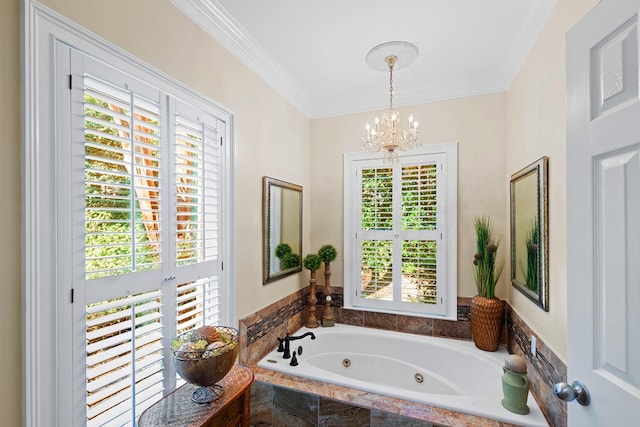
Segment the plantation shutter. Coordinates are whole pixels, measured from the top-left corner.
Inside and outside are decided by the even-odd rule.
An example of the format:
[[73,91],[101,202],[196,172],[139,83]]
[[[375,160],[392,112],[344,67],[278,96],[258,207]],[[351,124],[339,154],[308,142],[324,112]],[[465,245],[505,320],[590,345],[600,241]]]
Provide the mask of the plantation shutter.
[[86,362],[74,364],[74,377],[84,390],[84,410],[75,416],[89,426],[133,426],[143,411],[181,383],[170,360],[170,340],[179,333],[207,324],[218,324],[221,315],[220,296],[221,196],[222,156],[220,132],[224,125],[212,114],[172,96],[73,50],[71,70],[81,83],[74,82],[71,91],[71,121],[72,191],[78,204],[71,207],[74,235],[74,299],[73,310],[76,359]]
[[174,153],[175,165],[175,192],[176,208],[175,253],[177,265],[177,334],[207,324],[217,324],[219,320],[219,246],[221,222],[220,215],[221,185],[220,181],[221,171],[221,142],[215,117],[203,113],[180,101],[176,101],[174,114],[175,128]]
[[385,309],[399,309],[411,312],[441,314],[445,311],[443,286],[444,270],[441,266],[440,256],[445,231],[441,226],[443,208],[440,197],[444,184],[439,176],[442,166],[439,155],[401,157],[395,164],[384,164],[380,162],[360,161],[357,166],[356,197],[354,202],[357,206],[358,217],[356,233],[356,245],[360,267],[355,305]]
[[164,336],[166,332],[162,288],[162,269],[166,259],[163,246],[167,243],[164,221],[168,190],[164,181],[169,173],[162,168],[167,152],[161,141],[165,128],[166,103],[160,91],[83,56],[81,108],[83,135],[83,165],[84,225],[78,232],[84,235],[84,287],[74,286],[84,306],[85,341],[86,425],[91,426],[116,425],[131,425],[146,408],[162,398],[165,387]]

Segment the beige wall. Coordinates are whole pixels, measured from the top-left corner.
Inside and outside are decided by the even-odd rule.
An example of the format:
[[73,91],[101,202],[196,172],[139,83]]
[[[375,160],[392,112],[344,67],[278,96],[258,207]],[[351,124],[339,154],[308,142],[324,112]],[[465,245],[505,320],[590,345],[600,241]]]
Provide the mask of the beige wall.
[[[458,141],[458,295],[471,296],[477,294],[473,278],[472,265],[475,243],[473,220],[477,215],[490,215],[493,221],[495,230],[499,234],[506,229],[507,219],[505,208],[508,199],[505,192],[506,96],[504,92],[489,95],[418,105],[399,109],[405,118],[411,111],[420,123],[421,138],[424,145]],[[376,112],[369,112],[312,121],[312,151],[311,250],[316,251],[323,243],[333,244],[338,251],[338,257],[332,265],[332,284],[343,286],[343,153],[361,150],[361,137],[364,132],[364,124],[372,119]],[[499,297],[506,297],[508,274],[504,274],[496,289]],[[504,259],[508,238],[502,237],[501,252]],[[380,87],[382,97],[385,87]]]
[[[562,360],[566,361],[567,350],[566,269],[567,252],[566,237],[566,150],[565,119],[566,115],[565,56],[565,32],[587,12],[598,1],[594,0],[560,0],[552,15],[507,93],[507,134],[506,171],[509,176],[544,155],[549,157],[549,312],[544,312],[519,292],[509,286],[509,299],[514,309],[522,318]],[[510,231],[506,223],[505,236]]]
[[21,245],[20,224],[21,220],[20,163],[21,132],[20,123],[20,37],[19,0],[1,0],[0,5],[0,89],[0,145],[4,153],[0,157],[0,193],[3,207],[0,211],[0,223],[3,227],[3,236],[0,248],[0,271],[2,271],[0,307],[0,341],[5,348],[0,354],[0,364],[3,378],[0,384],[0,411],[3,426],[21,426],[22,379],[21,370],[22,333],[21,328],[21,286],[20,255]]

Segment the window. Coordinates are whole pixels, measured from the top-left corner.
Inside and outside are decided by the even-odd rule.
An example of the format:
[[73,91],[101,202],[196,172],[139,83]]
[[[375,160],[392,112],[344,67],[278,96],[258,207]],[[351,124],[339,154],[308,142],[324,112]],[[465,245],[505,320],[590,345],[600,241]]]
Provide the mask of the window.
[[62,259],[69,259],[73,272],[71,276],[73,331],[69,339],[73,344],[73,390],[83,390],[82,396],[72,396],[75,402],[73,418],[78,426],[134,425],[142,412],[182,382],[171,363],[170,342],[173,337],[189,329],[230,320],[229,308],[221,303],[221,295],[230,284],[222,281],[223,213],[225,179],[223,139],[225,124],[208,105],[188,91],[169,92],[148,82],[144,77],[134,77],[70,47],[58,44],[58,74],[68,73],[70,84],[57,88],[59,105],[64,105],[55,122],[70,138],[59,141],[62,153],[69,153],[69,170],[60,173],[58,192],[70,188],[70,203],[59,207],[58,223],[65,223],[69,217],[70,245],[63,248]]
[[456,319],[457,289],[456,275],[457,171],[457,144],[444,144],[413,151],[401,156],[397,163],[384,163],[380,157],[365,153],[349,153],[345,155],[344,173],[345,215],[345,307],[432,316]]

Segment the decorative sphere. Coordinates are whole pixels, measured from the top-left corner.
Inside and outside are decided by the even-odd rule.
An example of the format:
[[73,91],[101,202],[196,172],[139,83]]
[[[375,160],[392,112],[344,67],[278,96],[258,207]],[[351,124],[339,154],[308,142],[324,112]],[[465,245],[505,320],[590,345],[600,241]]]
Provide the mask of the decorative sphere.
[[512,372],[519,374],[526,374],[527,370],[526,360],[521,356],[513,354],[509,355],[505,359],[505,368]]

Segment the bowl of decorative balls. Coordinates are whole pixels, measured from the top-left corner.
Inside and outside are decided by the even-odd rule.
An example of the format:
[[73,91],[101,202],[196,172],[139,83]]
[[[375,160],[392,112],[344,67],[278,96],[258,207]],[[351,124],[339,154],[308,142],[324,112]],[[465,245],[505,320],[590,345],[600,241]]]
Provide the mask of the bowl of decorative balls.
[[201,386],[193,392],[192,400],[197,403],[208,403],[219,398],[224,392],[222,386],[215,384],[226,376],[233,366],[237,357],[239,349],[239,338],[237,329],[224,326],[204,326],[199,328],[183,333],[174,338],[171,345],[175,367],[178,374],[188,383]]

